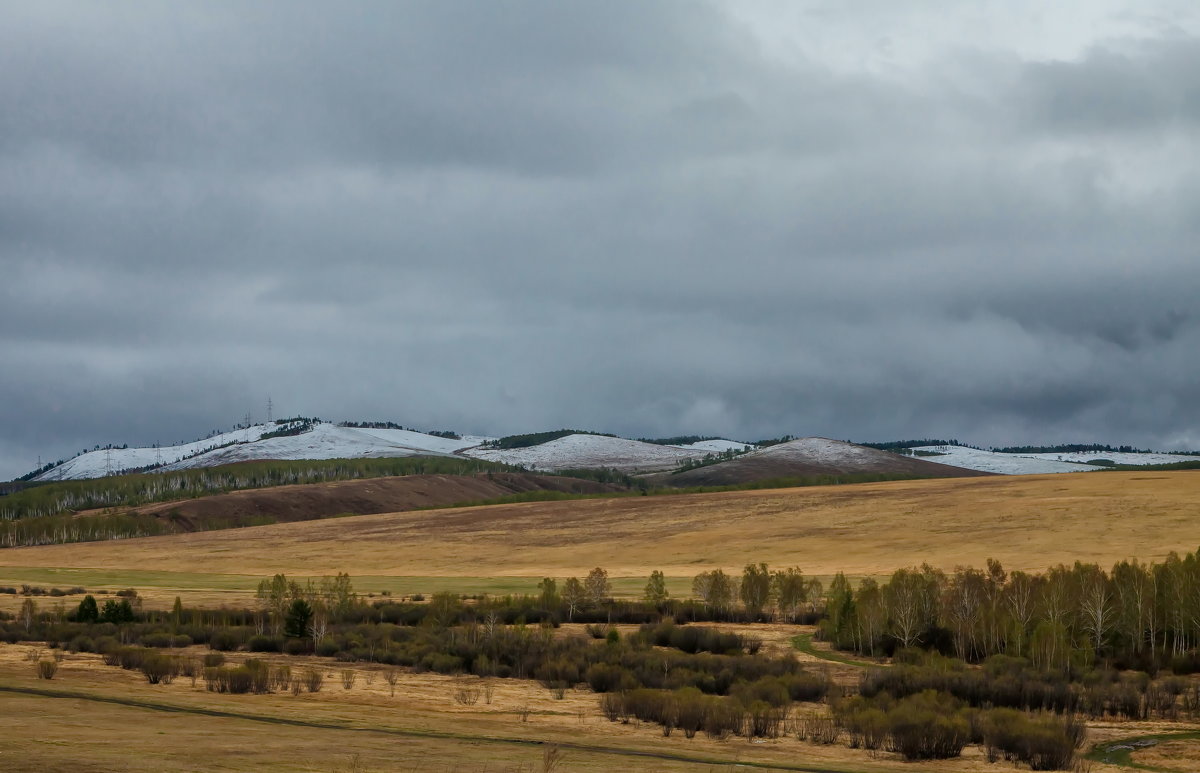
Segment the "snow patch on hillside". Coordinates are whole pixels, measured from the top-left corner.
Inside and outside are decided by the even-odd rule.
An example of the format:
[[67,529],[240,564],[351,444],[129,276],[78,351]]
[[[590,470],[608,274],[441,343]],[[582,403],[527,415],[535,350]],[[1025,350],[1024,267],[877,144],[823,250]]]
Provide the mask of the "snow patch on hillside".
[[408,430],[363,428],[354,428],[359,432],[373,437],[395,446],[415,448],[449,454],[467,448],[473,447],[494,439],[486,436],[464,436],[460,439],[445,438]]
[[720,453],[731,450],[739,452],[755,448],[750,444],[722,439],[711,439],[688,444],[679,444],[672,447],[695,451],[702,451],[708,453]]
[[1065,452],[1061,453],[1028,454],[1029,458],[1047,459],[1060,461],[1084,463],[1097,460],[1108,460],[1120,465],[1146,465],[1169,464],[1192,461],[1200,461],[1200,456],[1162,453],[1090,452]]
[[1029,454],[1017,454],[985,451],[959,446],[928,446],[915,449],[945,454],[941,456],[918,457],[927,461],[981,471],[1012,475],[1096,471],[1105,467],[1084,462],[1105,459],[1121,465],[1146,465],[1169,464],[1190,461],[1200,461],[1200,456],[1189,456],[1160,453],[1086,452],[1072,452]]
[[579,468],[612,468],[628,472],[644,472],[674,469],[684,460],[703,458],[710,450],[692,450],[671,446],[664,446],[620,438],[583,434],[573,434],[535,446],[512,449],[473,448],[462,452],[472,457],[540,470],[550,471]]
[[1000,474],[1013,475],[1095,471],[1101,468],[1095,466],[1032,456],[1025,456],[987,451],[959,446],[928,446],[913,449],[938,453],[944,455],[916,457],[927,461],[967,469]]
[[104,477],[110,471],[115,472],[148,467],[159,463],[170,464],[215,448],[232,443],[246,443],[257,441],[261,436],[280,428],[273,424],[260,424],[223,433],[195,442],[157,448],[119,448],[94,450],[75,457],[35,478],[37,482]]
[[390,442],[373,434],[384,431],[341,427],[324,423],[315,426],[311,431],[299,435],[273,438],[216,450],[163,468],[167,470],[189,469],[258,460],[314,460],[344,458],[384,458],[418,456],[450,456],[452,452],[443,450],[443,438],[412,433],[405,434],[427,438],[429,442],[421,441],[419,437],[405,438],[406,443]]
[[274,459],[287,460],[350,458],[382,458],[420,456],[450,456],[461,449],[479,445],[491,438],[471,436],[456,440],[405,430],[348,428],[320,422],[309,431],[298,435],[261,439],[263,435],[281,429],[277,424],[263,424],[222,434],[197,442],[159,448],[136,448],[93,451],[74,458],[35,479],[45,481],[104,477],[106,473],[148,467],[162,462],[154,471],[169,471],[209,467],[239,462]]
[[754,456],[774,457],[799,461],[833,464],[868,463],[879,458],[880,451],[846,442],[819,437],[806,437],[766,447],[750,454]]

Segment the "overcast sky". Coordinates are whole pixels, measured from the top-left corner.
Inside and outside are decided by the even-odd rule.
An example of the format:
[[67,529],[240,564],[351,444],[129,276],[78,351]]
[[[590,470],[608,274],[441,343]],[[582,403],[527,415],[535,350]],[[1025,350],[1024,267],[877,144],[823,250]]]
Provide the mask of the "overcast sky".
[[1195,0],[706,2],[407,2],[287,3],[0,2],[0,480],[95,444],[174,442],[265,415],[268,395],[279,415],[391,420],[410,426],[498,434],[573,426],[634,436],[703,433],[749,440],[788,433],[865,440],[952,436],[979,445],[1095,441],[1175,449],[1200,447],[1200,12]]

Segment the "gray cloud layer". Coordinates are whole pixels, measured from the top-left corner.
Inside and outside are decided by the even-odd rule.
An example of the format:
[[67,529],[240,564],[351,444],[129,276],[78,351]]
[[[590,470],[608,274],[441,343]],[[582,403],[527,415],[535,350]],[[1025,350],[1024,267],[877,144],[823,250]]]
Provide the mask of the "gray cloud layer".
[[0,36],[0,479],[95,443],[177,441],[232,423],[273,396],[279,411],[496,433],[573,425],[635,435],[701,432],[748,438],[789,433],[870,439],[932,434],[985,443],[1094,440],[1166,447],[1199,447],[1200,152],[1200,26],[1186,3],[1095,3],[1090,25],[1041,17],[1016,3],[986,23],[956,16],[962,5],[925,2],[900,15],[889,2],[778,4],[455,2],[355,4],[353,14],[295,2],[180,5],[6,4]]

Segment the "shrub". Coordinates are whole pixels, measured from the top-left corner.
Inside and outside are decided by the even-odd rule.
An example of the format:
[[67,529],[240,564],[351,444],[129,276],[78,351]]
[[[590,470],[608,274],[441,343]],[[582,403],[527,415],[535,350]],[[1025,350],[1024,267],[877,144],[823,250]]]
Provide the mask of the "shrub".
[[970,715],[959,700],[948,694],[928,690],[894,701],[887,693],[874,698],[857,697],[834,705],[835,721],[849,732],[851,748],[861,747],[872,750],[879,748],[886,739],[889,750],[898,752],[907,760],[938,759],[957,757],[971,737]]
[[215,632],[210,636],[208,644],[211,649],[221,651],[231,651],[236,649],[241,645],[240,637],[233,631],[228,629],[224,629]]
[[1084,743],[1086,733],[1083,723],[1074,718],[1043,715],[1031,716],[1015,710],[1002,708],[984,712],[979,720],[989,761],[1001,756],[1006,760],[1027,763],[1032,770],[1062,770],[1070,768],[1074,764],[1077,751]]
[[71,639],[66,648],[73,652],[96,652],[96,642],[90,637],[83,635],[78,635]]
[[180,667],[178,659],[172,656],[159,653],[149,653],[143,657],[140,667],[141,671],[146,678],[149,684],[170,684],[179,673]]
[[247,649],[253,652],[269,652],[274,653],[281,652],[283,647],[283,639],[279,637],[274,637],[260,634],[251,637],[247,644]]
[[173,638],[169,633],[163,632],[148,634],[141,637],[140,641],[143,646],[155,648],[168,648],[172,646]]
[[221,652],[210,652],[203,655],[203,666],[207,668],[218,667],[225,663],[225,655]]
[[50,660],[39,660],[36,669],[38,678],[48,680],[53,679],[59,667],[58,661]]
[[324,671],[317,669],[311,668],[306,671],[304,679],[304,685],[309,693],[314,693],[319,692],[323,685],[325,677]]

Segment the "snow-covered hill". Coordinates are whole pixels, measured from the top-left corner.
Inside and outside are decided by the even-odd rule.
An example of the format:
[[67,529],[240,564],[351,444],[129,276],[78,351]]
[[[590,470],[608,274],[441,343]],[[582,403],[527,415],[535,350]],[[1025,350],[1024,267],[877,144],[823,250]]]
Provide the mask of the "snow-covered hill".
[[161,465],[155,469],[161,471],[201,468],[246,461],[276,459],[384,458],[429,455],[449,456],[464,448],[478,445],[490,439],[485,437],[466,437],[456,440],[406,430],[341,427],[330,423],[317,423],[309,431],[295,435],[262,439],[262,436],[281,429],[278,424],[262,424],[221,434],[193,443],[156,448],[103,449],[82,454],[38,476],[35,480],[44,481],[102,477],[109,473]]
[[920,457],[928,461],[968,469],[1009,475],[1097,471],[1104,467],[1084,462],[1105,459],[1117,464],[1132,465],[1144,465],[1163,464],[1200,460],[1200,457],[1158,453],[1074,452],[1031,454],[1018,454],[994,452],[959,446],[925,446],[913,450],[933,452],[943,455]]
[[621,438],[584,434],[573,434],[535,446],[511,449],[474,448],[466,450],[464,454],[477,458],[546,471],[581,468],[612,468],[628,472],[646,472],[675,469],[683,460],[702,458],[713,451],[706,449],[691,449],[680,447],[659,445]]
[[753,457],[784,459],[826,464],[863,463],[874,461],[881,454],[878,450],[842,441],[819,437],[805,437],[766,447],[753,453]]
[[[674,471],[681,463],[728,451],[749,452],[736,457],[751,465],[805,465],[847,470],[883,470],[888,467],[879,458],[895,456],[854,444],[811,436],[760,449],[747,444],[723,439],[707,440],[685,445],[669,446],[600,435],[572,434],[535,446],[512,449],[486,448],[489,437],[473,436],[452,439],[409,430],[344,427],[328,422],[263,423],[194,442],[158,448],[118,448],[89,451],[41,474],[35,481],[95,478],[127,471],[147,469],[166,471],[207,467],[246,461],[425,456],[465,456],[546,471],[582,468],[612,468],[631,473]],[[929,446],[915,450],[939,453],[915,459],[970,470],[1003,474],[1033,474],[1098,470],[1102,467],[1084,462],[1106,459],[1118,464],[1159,464],[1200,460],[1200,456],[1146,453],[1093,452],[1028,454],[997,453],[959,446]],[[263,438],[267,435],[290,429],[303,431],[298,434]],[[778,475],[800,473],[777,471]]]
[[1072,452],[1033,454],[1027,455],[1032,458],[1084,463],[1100,460],[1107,460],[1119,465],[1147,465],[1170,464],[1191,461],[1200,461],[1200,456],[1160,453],[1105,452]]
[[314,426],[312,430],[298,435],[273,438],[217,449],[163,468],[169,470],[207,467],[262,459],[285,460],[352,458],[378,458],[420,456],[450,456],[458,449],[483,442],[487,438],[470,438],[462,440],[452,440],[410,431],[351,428],[324,423]]
[[47,481],[103,477],[111,472],[144,468],[159,464],[175,463],[230,443],[247,443],[256,441],[262,436],[279,428],[273,424],[260,424],[223,433],[196,442],[158,448],[119,448],[95,450],[75,457],[35,478],[38,481]]

